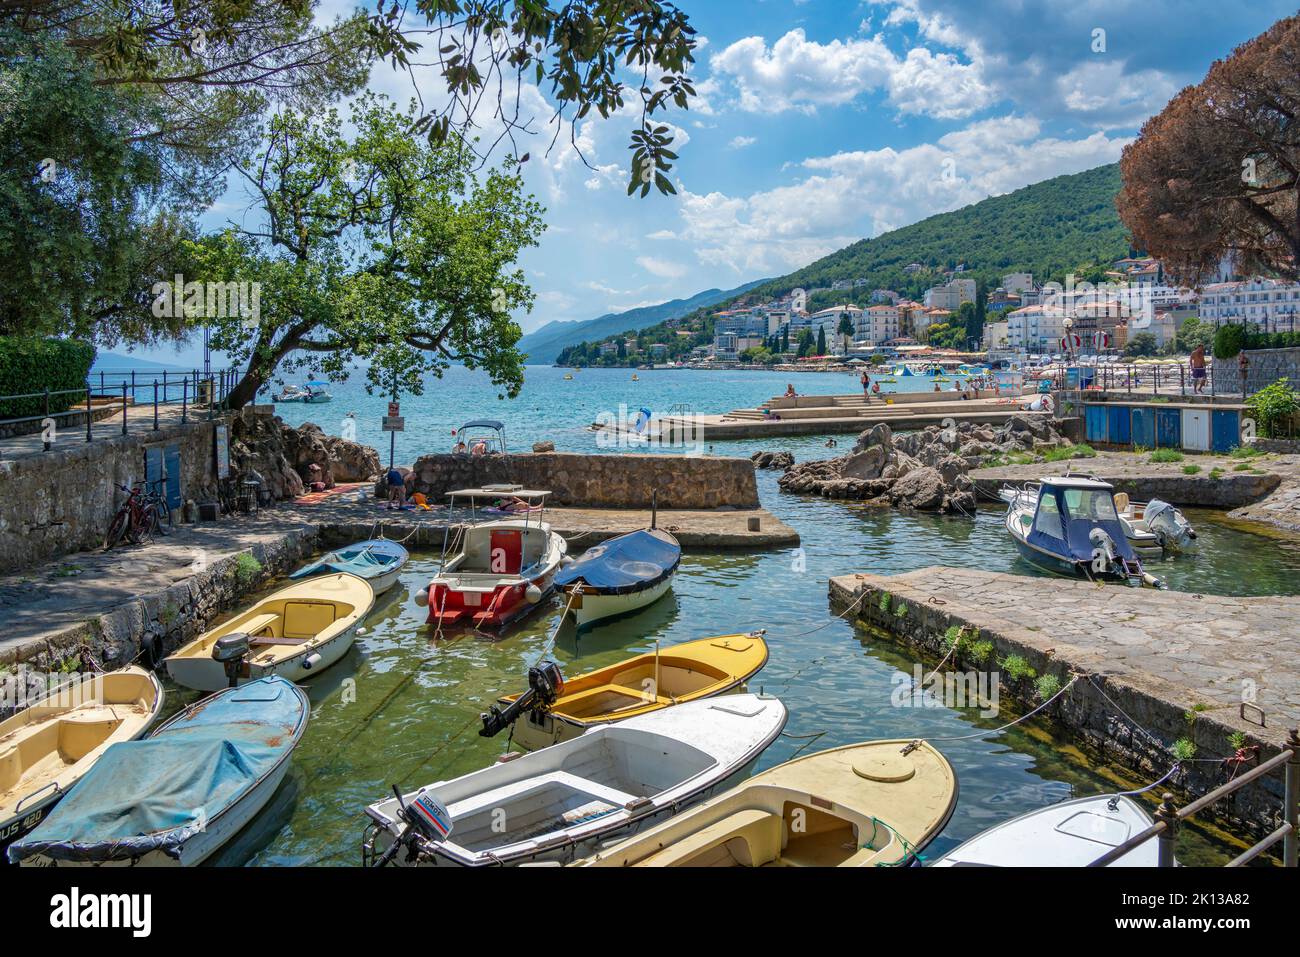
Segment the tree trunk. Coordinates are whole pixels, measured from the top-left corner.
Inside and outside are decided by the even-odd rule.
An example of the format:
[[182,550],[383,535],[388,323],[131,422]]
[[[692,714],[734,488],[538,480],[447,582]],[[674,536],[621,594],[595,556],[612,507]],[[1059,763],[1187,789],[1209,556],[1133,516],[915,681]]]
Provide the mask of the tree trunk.
[[227,405],[234,411],[238,411],[245,405],[253,401],[265,381],[250,370],[243,375],[227,398]]

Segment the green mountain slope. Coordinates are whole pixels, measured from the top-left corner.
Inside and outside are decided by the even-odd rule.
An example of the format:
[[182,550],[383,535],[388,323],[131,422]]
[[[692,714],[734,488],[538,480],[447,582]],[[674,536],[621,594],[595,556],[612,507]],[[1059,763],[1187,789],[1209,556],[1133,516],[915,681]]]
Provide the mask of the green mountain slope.
[[619,313],[611,313],[587,321],[551,322],[522,338],[517,348],[528,355],[530,362],[552,362],[563,348],[587,340],[600,340],[674,319],[739,295],[751,288],[770,280],[759,280],[728,290],[710,289],[685,299],[677,299],[651,306],[642,307]]
[[[1119,220],[1113,200],[1121,185],[1117,163],[1075,174],[1056,177],[852,244],[788,275],[757,284],[743,294],[710,305],[727,306],[741,299],[758,303],[800,287],[810,291],[809,310],[850,301],[865,306],[871,289],[888,288],[919,301],[928,287],[943,281],[943,273],[963,264],[964,276],[977,279],[987,291],[996,287],[1005,273],[1031,271],[1037,284],[1050,280],[1063,281],[1071,271],[1079,278],[1097,282],[1114,261],[1130,253],[1127,232]],[[641,329],[640,338],[671,343],[673,357],[711,340],[713,328],[712,307],[687,314],[670,329],[666,324]],[[558,362],[579,364],[614,361],[599,358],[598,342],[612,333],[589,337],[561,352]],[[867,287],[833,291],[828,288],[837,280],[867,279]],[[908,273],[905,267],[915,263],[925,268]],[[692,333],[690,337],[675,335],[684,328]]]

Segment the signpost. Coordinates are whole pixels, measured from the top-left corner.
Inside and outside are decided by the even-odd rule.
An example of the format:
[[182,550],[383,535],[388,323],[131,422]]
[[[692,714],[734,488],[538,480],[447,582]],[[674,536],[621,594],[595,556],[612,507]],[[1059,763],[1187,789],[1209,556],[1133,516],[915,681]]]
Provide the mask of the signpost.
[[382,431],[390,433],[390,471],[394,466],[396,433],[404,431],[404,419],[400,414],[400,403],[395,400],[388,403],[388,414],[382,418]]

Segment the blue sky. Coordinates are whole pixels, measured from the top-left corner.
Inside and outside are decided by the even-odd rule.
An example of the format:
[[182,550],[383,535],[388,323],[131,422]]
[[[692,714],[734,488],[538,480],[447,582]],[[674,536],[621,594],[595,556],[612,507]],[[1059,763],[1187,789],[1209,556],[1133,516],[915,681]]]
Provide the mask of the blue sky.
[[[627,144],[634,114],[584,122],[577,132],[590,168],[565,143],[547,152],[551,131],[519,146],[532,154],[525,168],[528,187],[547,208],[548,232],[521,261],[539,298],[532,314],[516,316],[526,332],[554,319],[579,320],[790,271],[851,242],[1044,179],[1114,161],[1144,121],[1182,87],[1199,80],[1213,61],[1296,9],[1293,2],[1047,2],[1043,0],[900,0],[878,3],[843,0],[679,0],[702,37],[694,72],[700,101],[664,118],[678,133],[677,197],[627,198]],[[381,65],[369,85],[405,103],[421,81],[426,99],[434,89],[427,76],[403,74]],[[232,188],[204,218],[209,229],[239,218],[250,201],[241,188]],[[522,100],[543,129],[549,116],[544,90],[527,87]],[[190,364],[196,354],[192,348],[149,352],[151,358]],[[327,21],[352,3],[323,0],[317,17]]]

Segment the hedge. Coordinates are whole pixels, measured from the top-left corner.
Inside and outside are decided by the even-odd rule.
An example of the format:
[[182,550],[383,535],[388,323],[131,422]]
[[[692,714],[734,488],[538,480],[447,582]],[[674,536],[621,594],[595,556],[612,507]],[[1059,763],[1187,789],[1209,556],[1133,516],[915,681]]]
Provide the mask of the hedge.
[[[95,347],[89,343],[75,340],[0,336],[0,396],[39,393],[48,388],[52,393],[64,390],[80,390],[84,387],[96,354]],[[44,415],[45,408],[43,395],[29,399],[0,400],[0,419]],[[50,413],[62,412],[86,400],[82,391],[76,394],[50,396]]]
[[1251,350],[1291,348],[1300,348],[1300,332],[1273,333],[1245,332],[1239,324],[1221,326],[1215,333],[1213,353],[1217,359],[1230,359],[1236,357],[1242,349]]

